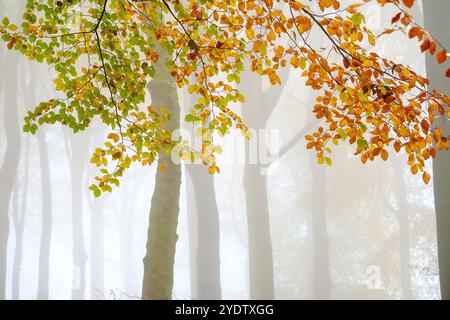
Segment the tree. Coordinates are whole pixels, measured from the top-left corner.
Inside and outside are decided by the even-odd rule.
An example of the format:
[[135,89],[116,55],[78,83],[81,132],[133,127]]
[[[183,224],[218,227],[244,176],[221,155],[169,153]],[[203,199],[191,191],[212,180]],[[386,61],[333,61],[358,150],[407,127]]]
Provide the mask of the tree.
[[[280,71],[289,65],[301,76],[306,78],[306,85],[320,92],[312,113],[324,123],[311,135],[306,136],[308,149],[314,149],[319,163],[332,164],[330,143],[347,142],[355,146],[355,153],[363,163],[376,158],[388,159],[390,147],[408,153],[408,165],[414,174],[420,172],[426,184],[431,180],[425,169],[425,160],[435,157],[437,150],[448,149],[448,138],[436,124],[435,110],[447,117],[450,98],[441,92],[428,89],[429,80],[408,67],[382,57],[362,45],[368,42],[371,48],[376,46],[376,36],[365,25],[364,16],[358,9],[367,0],[361,0],[342,8],[337,0],[320,0],[315,3],[294,0],[222,2],[210,0],[180,2],[175,0],[144,1],[136,0],[39,1],[28,0],[20,30],[7,17],[3,19],[0,32],[9,49],[15,49],[31,59],[52,65],[57,73],[54,86],[66,96],[41,103],[25,117],[24,131],[35,133],[39,125],[59,122],[77,132],[87,128],[96,116],[109,127],[106,143],[94,151],[91,161],[101,169],[91,189],[96,196],[111,191],[125,171],[135,162],[150,166],[156,160],[168,167],[166,173],[159,167],[157,181],[178,180],[179,171],[171,158],[193,159],[201,158],[211,174],[220,171],[216,164],[215,155],[219,149],[210,144],[202,144],[201,150],[190,149],[177,139],[171,140],[172,132],[178,128],[179,103],[170,100],[176,96],[175,86],[169,91],[174,94],[161,103],[155,102],[160,92],[150,89],[154,105],[144,109],[146,87],[169,81],[200,96],[192,112],[185,117],[186,122],[200,123],[205,127],[224,136],[234,126],[247,138],[250,132],[239,115],[232,110],[232,104],[245,100],[237,87],[247,60],[251,71],[268,78],[273,86],[281,84]],[[400,29],[422,41],[421,49],[436,55],[439,62],[444,63],[449,53],[421,28],[414,24],[410,14],[402,8],[400,0],[378,0],[379,5],[392,4],[398,6],[400,12],[393,20],[394,28],[386,30],[384,35]],[[153,266],[168,271],[164,276],[169,283],[176,239],[176,217],[171,215],[161,220],[153,212],[150,217],[159,225],[149,225],[168,237],[164,243],[149,239],[147,258],[156,250],[167,256],[163,265]],[[329,40],[326,48],[316,48],[309,40],[309,33],[315,27]],[[179,185],[173,189],[165,187],[157,188],[153,197],[170,195],[177,199]],[[170,284],[160,289],[161,297],[170,298]],[[151,273],[145,275],[143,296],[147,296],[146,284],[153,281]],[[170,74],[172,78],[158,76],[157,65],[167,68],[161,74]],[[176,212],[178,204],[171,203],[167,211]],[[415,0],[402,0],[406,7],[411,7]],[[151,210],[166,211],[163,206]],[[281,8],[287,2],[288,9]]]
[[3,70],[7,73],[11,73],[11,77],[3,84],[5,92],[9,92],[5,99],[5,107],[3,111],[4,119],[4,125],[7,141],[7,145],[2,167],[0,169],[0,262],[0,299],[5,299],[5,295],[7,255],[9,228],[9,219],[10,201],[12,194],[19,161],[21,148],[20,131],[18,120],[17,98],[18,94],[17,87],[18,81],[15,70],[18,65],[18,56],[13,55]]
[[[240,85],[247,99],[243,109],[243,118],[245,123],[254,130],[258,140],[256,148],[251,148],[251,143],[247,142],[245,146],[245,154],[246,158],[244,170],[244,184],[246,199],[246,207],[248,231],[250,294],[251,299],[274,299],[275,295],[273,267],[272,244],[270,229],[270,220],[267,193],[267,175],[271,160],[260,159],[261,155],[269,152],[266,137],[262,133],[283,91],[284,85],[273,87],[263,93],[263,81],[250,72],[246,72],[243,76],[243,81]],[[283,79],[287,79],[290,71],[285,69],[281,75]],[[250,107],[255,105],[260,106],[257,110]],[[255,156],[259,159],[251,159]]]
[[[170,153],[161,153],[158,160],[159,164],[156,176],[155,188],[152,199],[147,240],[147,251],[144,261],[144,277],[142,295],[142,299],[172,299],[173,267],[175,256],[176,242],[178,237],[176,232],[179,212],[179,199],[181,180],[181,166],[171,160]],[[155,77],[149,84],[149,90],[152,98],[152,102],[155,106],[167,108],[171,115],[170,119],[166,125],[169,130],[174,131],[180,127],[180,107],[175,83],[164,65],[164,59],[155,63]],[[158,56],[165,57],[166,53],[158,46]]]
[[[201,165],[195,164],[187,164],[185,167],[186,175],[189,180],[186,186],[186,192],[190,249],[191,298],[196,299],[211,299],[220,300],[222,296],[220,269],[220,239],[219,212],[216,199],[215,182],[214,175],[210,175]],[[186,93],[187,114],[189,113],[195,97]],[[194,137],[196,127],[191,126],[190,134]]]

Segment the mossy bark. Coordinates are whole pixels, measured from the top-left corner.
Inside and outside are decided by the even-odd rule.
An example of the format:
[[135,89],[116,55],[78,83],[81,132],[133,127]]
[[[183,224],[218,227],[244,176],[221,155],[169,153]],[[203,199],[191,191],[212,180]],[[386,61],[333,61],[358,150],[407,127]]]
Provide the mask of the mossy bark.
[[[164,164],[164,171],[159,165],[157,173],[154,192],[152,197],[147,242],[147,251],[144,260],[144,274],[142,294],[142,299],[156,299],[160,300],[172,298],[172,293],[174,273],[173,271],[177,238],[177,228],[179,212],[179,202],[181,179],[181,166],[173,162],[169,154],[161,154],[158,160],[160,164]],[[148,86],[152,100],[152,105],[158,107],[166,107],[171,116],[170,120],[166,125],[166,129],[173,131],[180,127],[180,108],[176,84],[164,62],[169,58],[167,53],[161,48],[157,48],[159,59],[155,66],[155,76]]]

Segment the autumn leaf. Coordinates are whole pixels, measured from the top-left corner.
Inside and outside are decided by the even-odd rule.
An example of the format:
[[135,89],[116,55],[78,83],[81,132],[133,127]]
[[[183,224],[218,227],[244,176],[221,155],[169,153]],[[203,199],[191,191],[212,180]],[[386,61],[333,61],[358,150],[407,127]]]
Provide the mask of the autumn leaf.
[[422,29],[418,27],[413,27],[409,30],[408,34],[409,38],[419,37],[417,38],[420,40],[422,40],[423,36],[424,33]]
[[431,178],[429,174],[426,172],[424,172],[422,176],[422,178],[425,184],[429,184]]
[[414,4],[414,0],[403,0],[403,3],[406,7],[411,8]]
[[427,39],[422,43],[421,47],[421,51],[423,52],[427,51],[430,47],[431,45],[431,41],[428,39]]
[[437,54],[436,59],[437,57],[437,61],[440,65],[441,64],[445,62],[447,58],[447,54],[446,50],[442,50]]

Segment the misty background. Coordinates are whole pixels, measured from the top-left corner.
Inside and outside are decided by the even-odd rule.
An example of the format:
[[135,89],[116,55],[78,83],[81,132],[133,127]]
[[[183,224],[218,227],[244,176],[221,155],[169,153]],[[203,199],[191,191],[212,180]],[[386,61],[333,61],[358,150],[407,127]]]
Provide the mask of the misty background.
[[[311,91],[294,71],[286,70],[282,75],[283,85],[274,87],[254,74],[247,73],[242,77],[241,88],[247,99],[245,104],[234,106],[250,128],[268,133],[272,138],[257,137],[257,141],[267,142],[267,151],[275,156],[258,163],[250,163],[244,138],[236,133],[225,139],[216,138],[223,146],[219,174],[209,175],[205,166],[183,164],[173,298],[178,299],[214,298],[233,299],[265,298],[290,299],[440,299],[437,261],[436,226],[432,183],[426,186],[420,177],[410,174],[404,154],[390,153],[388,162],[376,161],[362,165],[345,143],[333,147],[333,166],[318,166],[314,152],[306,150],[304,135],[312,132],[318,124],[311,113],[316,93]],[[140,299],[150,206],[155,183],[156,166],[148,167],[133,166],[122,179],[120,187],[96,199],[88,189],[98,169],[89,162],[92,151],[104,141],[107,132],[99,121],[86,131],[76,134],[58,125],[41,127],[35,136],[22,132],[24,114],[40,102],[55,96],[51,67],[30,61],[2,45],[0,53],[0,242],[8,235],[5,286],[5,299]],[[378,40],[377,51],[398,62],[409,65],[422,74],[426,74],[425,57],[420,51],[418,43],[398,33]],[[364,7],[368,25],[376,31],[389,23],[395,11],[389,7],[382,12],[377,4],[369,4]],[[0,15],[20,19],[24,1],[0,0]],[[179,96],[184,115],[190,112],[193,98],[180,89]],[[310,36],[315,46],[325,42],[316,30]],[[424,23],[420,0],[414,12],[419,23]],[[181,124],[188,131],[193,130],[185,123]]]

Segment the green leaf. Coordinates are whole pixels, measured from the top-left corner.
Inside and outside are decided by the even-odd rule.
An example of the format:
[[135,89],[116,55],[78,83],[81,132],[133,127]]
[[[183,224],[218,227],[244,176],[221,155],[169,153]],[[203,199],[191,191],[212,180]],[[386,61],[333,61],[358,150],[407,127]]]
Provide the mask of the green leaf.
[[355,25],[360,25],[362,22],[364,17],[363,15],[359,13],[356,13],[352,15],[351,20]]
[[368,146],[368,144],[366,140],[364,139],[359,139],[357,142],[358,147],[362,148],[363,149],[367,148]]
[[189,123],[190,122],[191,122],[195,121],[196,117],[191,114],[187,114],[185,118],[185,121]]

